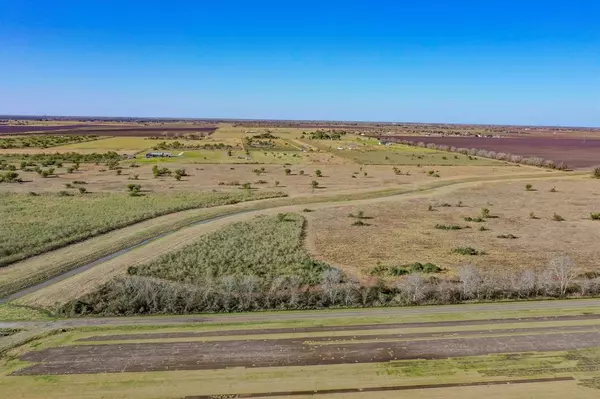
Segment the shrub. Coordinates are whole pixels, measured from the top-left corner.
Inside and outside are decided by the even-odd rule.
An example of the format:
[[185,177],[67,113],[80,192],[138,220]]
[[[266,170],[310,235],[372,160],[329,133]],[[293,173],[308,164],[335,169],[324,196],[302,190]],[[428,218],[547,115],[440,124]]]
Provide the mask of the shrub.
[[16,172],[11,170],[3,174],[0,174],[0,183],[4,182],[11,183],[17,183],[23,181],[19,178],[19,174]]
[[481,217],[465,217],[464,220],[468,222],[478,222],[476,223],[486,222],[484,221],[486,220]]
[[490,216],[490,210],[487,208],[482,208],[482,213],[481,217],[484,218],[489,218]]
[[66,171],[68,172],[66,173],[74,173],[75,170],[74,167],[68,167]]
[[247,182],[243,184],[242,187],[245,190],[251,190],[252,188],[251,183],[249,182]]
[[434,209],[433,205],[429,205],[428,207],[428,211],[434,211]]
[[462,255],[474,256],[486,254],[483,251],[479,251],[471,247],[457,247],[451,252]]
[[277,187],[278,187],[280,183],[279,181],[275,181],[274,183],[276,188]]
[[88,190],[84,187],[78,187],[78,189],[81,194],[85,194],[87,191]]
[[65,187],[69,189],[74,188],[74,187],[71,183],[67,183],[66,182]]
[[60,197],[65,197],[73,195],[68,192],[63,190],[62,190],[57,193],[57,195]]
[[459,230],[463,229],[463,227],[456,225],[450,225],[436,224],[435,227],[436,229],[445,230]]
[[489,231],[489,229],[482,225],[478,230],[481,231]]
[[552,220],[557,221],[564,221],[565,219],[563,217],[556,213],[554,213],[552,219]]
[[299,173],[299,175],[304,175],[305,174],[304,170],[300,170]]
[[369,225],[361,220],[357,220],[351,224],[353,225],[351,226],[367,226]]
[[319,187],[319,185],[318,181],[314,180],[311,182],[311,186],[313,190]]
[[526,191],[532,191],[533,188],[532,184],[526,184],[525,187]]
[[517,239],[518,237],[512,234],[500,234],[502,235],[498,235],[497,238],[506,239]]
[[141,191],[141,185],[137,184],[128,184],[127,187],[130,192],[137,192]]
[[596,212],[598,213],[591,213],[590,217],[591,217],[592,220],[600,220],[600,212]]
[[553,188],[548,191],[555,193],[553,192],[557,192],[556,188],[554,186]]
[[152,169],[154,177],[156,178],[161,177],[166,175],[170,176],[172,174],[171,170],[170,170],[167,168],[166,167],[160,168],[156,165],[154,165]]
[[82,181],[76,180],[78,181],[73,181],[73,184],[76,184],[83,185],[88,183],[86,181]]
[[530,212],[529,217],[531,219],[538,219],[540,218],[536,216],[534,212]]
[[315,171],[315,175],[318,177],[322,177],[322,171],[319,169],[318,169]]
[[122,170],[121,169],[117,169],[116,171],[116,175],[118,176],[122,174]]
[[598,179],[600,179],[600,166],[598,167],[596,167],[592,172],[592,177]]
[[291,175],[291,169],[287,168],[284,170],[285,174],[286,175]]
[[389,268],[388,273],[392,276],[400,276],[409,274],[409,271],[406,269],[402,267],[396,266]]
[[308,208],[305,208],[301,211],[306,213],[313,212],[313,210]]

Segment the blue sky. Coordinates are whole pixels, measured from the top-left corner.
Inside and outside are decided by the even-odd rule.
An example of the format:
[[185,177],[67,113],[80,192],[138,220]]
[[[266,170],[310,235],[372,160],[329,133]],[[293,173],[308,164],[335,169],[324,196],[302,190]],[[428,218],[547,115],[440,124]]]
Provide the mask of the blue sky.
[[257,1],[87,1],[0,0],[0,114],[24,114],[307,119],[322,119],[600,126],[600,3],[586,0],[556,1],[460,1]]

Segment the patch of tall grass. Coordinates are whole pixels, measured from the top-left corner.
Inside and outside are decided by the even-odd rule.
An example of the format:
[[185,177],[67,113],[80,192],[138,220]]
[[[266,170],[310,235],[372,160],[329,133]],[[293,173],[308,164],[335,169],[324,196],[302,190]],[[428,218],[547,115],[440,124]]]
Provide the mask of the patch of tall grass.
[[180,282],[208,284],[209,281],[226,276],[251,276],[261,279],[296,276],[302,284],[315,284],[320,282],[323,272],[330,268],[325,264],[313,261],[303,247],[303,240],[305,219],[298,214],[282,214],[276,216],[258,217],[250,221],[235,223],[208,235],[203,236],[195,243],[175,252],[166,254],[150,263],[129,269],[129,274],[153,277]]
[[133,197],[123,194],[105,194],[95,193],[82,196],[59,196],[55,194],[45,194],[34,196],[24,194],[8,193],[0,194],[0,218],[2,225],[0,232],[0,266],[5,266],[11,263],[145,220],[166,214],[189,209],[210,207],[231,204],[245,201],[285,196],[283,193],[241,191],[233,193],[189,193],[155,194]]

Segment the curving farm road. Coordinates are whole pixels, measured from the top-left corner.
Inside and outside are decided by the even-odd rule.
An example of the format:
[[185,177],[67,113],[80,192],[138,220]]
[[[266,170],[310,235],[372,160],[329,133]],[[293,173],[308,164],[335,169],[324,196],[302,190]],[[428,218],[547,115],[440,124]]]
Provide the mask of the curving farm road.
[[248,209],[236,209],[227,214],[203,220],[167,233],[160,234],[135,245],[116,251],[109,255],[85,264],[42,283],[21,290],[0,300],[0,304],[18,299],[17,303],[32,306],[74,299],[113,277],[124,272],[128,266],[148,262],[167,252],[183,247],[196,240],[198,236],[218,229],[227,224],[247,220],[259,215],[266,215],[283,212],[299,212],[308,205],[314,210],[351,205],[363,206],[381,202],[419,198],[424,198],[478,185],[499,182],[539,179],[575,178],[580,174],[558,175],[554,173],[546,175],[537,173],[512,176],[476,177],[438,181],[434,187],[429,183],[416,184],[402,192],[390,195],[389,191],[381,192],[381,196],[361,199],[334,200],[322,198],[323,202],[300,201],[294,205],[282,205],[264,209],[252,209],[252,203],[248,204]]

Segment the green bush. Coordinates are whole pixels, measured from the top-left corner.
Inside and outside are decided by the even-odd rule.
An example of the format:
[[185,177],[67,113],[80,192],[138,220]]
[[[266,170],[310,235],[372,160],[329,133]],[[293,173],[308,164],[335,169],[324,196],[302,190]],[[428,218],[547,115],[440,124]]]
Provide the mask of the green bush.
[[471,247],[458,247],[453,250],[453,254],[454,253],[462,255],[474,256],[486,254],[482,251],[479,251]]
[[598,213],[591,213],[590,216],[592,220],[600,220],[600,212],[596,212]]

